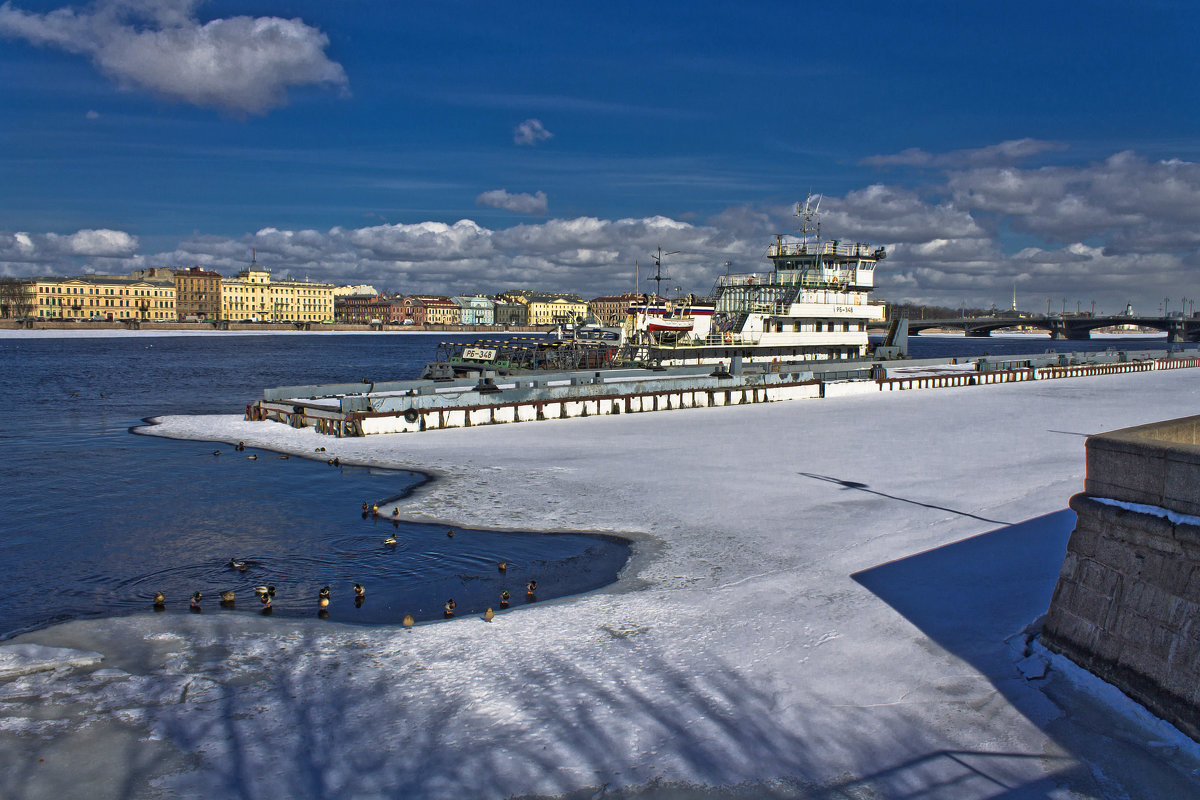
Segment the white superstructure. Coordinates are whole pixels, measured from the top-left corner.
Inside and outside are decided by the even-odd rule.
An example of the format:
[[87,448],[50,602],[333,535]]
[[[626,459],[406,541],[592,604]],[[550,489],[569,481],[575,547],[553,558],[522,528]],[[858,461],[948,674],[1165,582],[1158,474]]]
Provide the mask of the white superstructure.
[[650,324],[655,316],[631,307],[627,335],[644,359],[668,365],[719,363],[738,355],[745,361],[853,359],[867,356],[868,345],[867,325],[884,321],[884,304],[870,301],[876,264],[886,256],[885,250],[862,244],[820,240],[817,206],[809,198],[796,212],[803,222],[797,236],[779,236],[766,255],[772,263],[772,271],[720,276],[713,290],[715,306],[680,306],[667,312],[668,318],[692,320],[691,330],[679,332]]

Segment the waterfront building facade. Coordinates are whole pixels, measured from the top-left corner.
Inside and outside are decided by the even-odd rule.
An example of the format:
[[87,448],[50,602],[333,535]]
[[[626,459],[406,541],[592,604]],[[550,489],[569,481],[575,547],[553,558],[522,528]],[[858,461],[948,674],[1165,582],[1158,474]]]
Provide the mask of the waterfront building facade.
[[334,316],[336,322],[348,324],[370,324],[376,322],[391,324],[404,324],[404,299],[399,297],[387,297],[382,295],[370,296],[352,295],[348,296],[335,297]]
[[219,273],[201,269],[198,265],[190,268],[172,271],[176,292],[176,313],[179,321],[192,320],[206,321],[219,319],[221,311],[221,289],[222,277]]
[[257,265],[256,260],[234,278],[223,278],[221,285],[221,319],[232,321],[275,322],[332,322],[334,318],[334,305],[333,284],[286,280],[272,280],[270,273]]
[[630,306],[640,304],[645,300],[645,296],[631,293],[593,298],[588,304],[591,315],[598,323],[605,325],[621,325],[625,322]]
[[173,279],[158,277],[150,279],[139,277],[140,271],[129,276],[89,275],[67,278],[35,278],[29,283],[34,300],[31,316],[51,320],[80,320],[113,321],[138,320],[163,322],[176,321],[176,291]]
[[465,325],[494,325],[494,302],[483,295],[468,295],[466,296],[455,296],[450,299],[459,306],[460,312],[459,323]]
[[528,326],[528,308],[526,304],[517,301],[497,299],[493,301],[493,324],[500,326]]
[[447,297],[425,297],[423,301],[425,312],[425,325],[458,325],[461,314],[459,306]]
[[555,325],[567,322],[572,322],[586,317],[589,311],[588,304],[576,295],[570,294],[533,294],[528,297],[528,324],[532,326]]
[[425,324],[426,315],[423,298],[418,296],[410,296],[404,298],[402,304],[403,324],[408,324],[420,326]]

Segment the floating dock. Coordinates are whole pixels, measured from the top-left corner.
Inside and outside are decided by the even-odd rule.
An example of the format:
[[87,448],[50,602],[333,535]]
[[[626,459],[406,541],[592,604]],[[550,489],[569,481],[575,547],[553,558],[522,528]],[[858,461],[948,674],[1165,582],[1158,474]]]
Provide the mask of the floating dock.
[[1046,353],[1037,355],[892,361],[851,360],[744,364],[735,356],[728,367],[679,367],[540,372],[501,377],[488,369],[458,380],[417,380],[275,387],[264,390],[263,399],[247,407],[246,419],[273,421],[341,437],[670,410],[728,406],[874,392],[958,387],[1180,368],[1200,367],[1200,348],[1168,350],[1108,351],[1088,353]]

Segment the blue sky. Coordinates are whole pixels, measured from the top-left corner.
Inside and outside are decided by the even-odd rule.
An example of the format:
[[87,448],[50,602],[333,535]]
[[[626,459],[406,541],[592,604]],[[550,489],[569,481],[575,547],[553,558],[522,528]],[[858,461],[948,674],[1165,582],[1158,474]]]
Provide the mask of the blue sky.
[[1195,3],[750,3],[242,2],[107,0],[81,6],[25,0],[0,6],[0,275],[124,272],[137,267],[202,264],[230,274],[248,263],[252,248],[275,273],[338,282],[365,282],[403,292],[496,290],[517,285],[598,295],[632,288],[634,259],[644,264],[655,247],[681,251],[669,266],[678,289],[706,293],[718,272],[758,270],[771,235],[792,230],[791,205],[810,191],[823,194],[824,234],[886,245],[890,255],[877,277],[883,299],[1006,307],[1015,282],[1021,304],[1037,310],[1050,298],[1117,310],[1130,300],[1142,311],[1200,290],[1199,74],[1193,37],[1200,15]]

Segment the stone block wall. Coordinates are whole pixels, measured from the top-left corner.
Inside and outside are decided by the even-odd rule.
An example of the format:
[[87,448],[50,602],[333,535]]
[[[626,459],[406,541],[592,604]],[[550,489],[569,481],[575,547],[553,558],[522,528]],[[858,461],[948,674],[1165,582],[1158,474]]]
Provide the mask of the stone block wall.
[[1200,445],[1196,445],[1200,416],[1092,436],[1087,441],[1087,478],[1084,492],[1071,498],[1070,506],[1078,516],[1042,633],[1044,643],[1113,684],[1196,739],[1200,740],[1200,515]]

